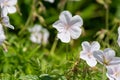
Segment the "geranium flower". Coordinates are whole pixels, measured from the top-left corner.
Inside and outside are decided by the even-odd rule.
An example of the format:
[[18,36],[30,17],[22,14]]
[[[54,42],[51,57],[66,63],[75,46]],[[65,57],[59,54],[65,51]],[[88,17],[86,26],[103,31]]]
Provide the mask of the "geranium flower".
[[120,45],[120,26],[118,29],[118,40],[117,40],[119,47]]
[[119,57],[115,57],[115,51],[109,48],[107,48],[103,51],[99,50],[98,51],[94,51],[93,56],[94,54],[94,56],[98,62],[105,65],[106,66],[111,66],[117,64],[119,64],[120,62],[120,58]]
[[7,15],[6,17],[2,17],[2,21],[1,21],[3,25],[9,28],[14,29],[14,26],[11,25],[9,21],[9,17]]
[[54,3],[54,0],[44,0],[49,2],[51,3]]
[[106,74],[109,79],[110,80],[120,80],[120,64],[110,67],[107,67],[107,73]]
[[90,44],[89,42],[85,41],[83,42],[82,43],[82,47],[83,51],[80,52],[80,58],[86,61],[87,63],[90,67],[94,67],[97,63],[97,62],[93,55],[93,52],[99,50],[100,48],[100,44],[99,43],[95,41]]
[[47,29],[41,27],[43,26],[37,24],[35,25],[34,26],[34,27],[29,29],[29,32],[31,32],[30,40],[35,43],[41,44],[41,43],[45,45],[48,43],[49,33]]
[[1,24],[0,25],[0,46],[6,38],[4,34],[3,28]]
[[59,17],[59,20],[54,23],[53,26],[53,27],[57,29],[58,33],[57,37],[63,42],[66,43],[70,42],[71,38],[74,39],[80,38],[78,37],[81,35],[81,31],[80,27],[83,25],[83,21],[81,17],[77,15],[72,17],[72,14],[68,11],[64,11],[62,12],[61,13]]
[[17,0],[0,0],[1,13],[1,17],[6,17],[8,13],[15,13],[16,11],[15,4],[16,6]]

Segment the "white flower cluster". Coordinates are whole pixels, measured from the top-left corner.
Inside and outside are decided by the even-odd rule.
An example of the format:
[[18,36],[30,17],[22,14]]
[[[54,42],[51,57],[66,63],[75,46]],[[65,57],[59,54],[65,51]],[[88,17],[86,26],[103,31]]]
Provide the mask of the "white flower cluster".
[[15,6],[17,2],[17,0],[0,0],[0,44],[2,44],[5,39],[6,38],[4,34],[3,25],[12,29],[15,29],[13,28],[15,27],[10,24],[8,14],[11,14],[16,12],[16,10]]
[[[120,80],[120,57],[115,57],[115,51],[109,48],[106,48],[104,51],[100,50],[100,44],[96,41],[92,42],[91,45],[88,41],[84,41],[83,43],[82,41],[82,49],[83,49],[80,53],[80,58],[86,61],[87,64],[91,67],[95,67],[97,63],[98,62],[103,65],[107,68],[107,74],[106,72],[107,77],[111,80]],[[71,39],[75,39],[79,38],[80,34],[81,36],[81,31],[82,31],[80,27],[83,25],[83,21],[81,17],[77,15],[72,17],[72,14],[68,11],[64,11],[60,13],[59,20],[54,23],[53,26],[53,27],[57,29],[58,33],[57,36],[61,41],[65,43],[69,43]],[[120,26],[118,29],[118,35],[119,33],[118,40],[117,40],[119,47],[120,45]]]
[[41,44],[46,45],[48,43],[49,33],[47,29],[41,27],[43,26],[37,24],[35,25],[31,28],[30,27],[29,32],[31,32],[30,40],[35,43],[39,44],[43,43]]
[[[115,51],[109,48],[106,48],[104,51],[100,50],[98,49],[100,49],[100,45],[99,43],[95,41],[90,44],[89,42],[85,41],[83,42],[82,43],[82,47],[83,49],[80,53],[80,58],[86,61],[89,66],[92,67],[96,66],[97,62],[97,61],[101,64],[105,66],[107,70],[107,73],[106,74],[109,79],[110,80],[120,80],[120,57],[115,57]],[[119,33],[118,40],[119,41],[117,41],[120,47],[120,26],[118,29],[118,35]]]

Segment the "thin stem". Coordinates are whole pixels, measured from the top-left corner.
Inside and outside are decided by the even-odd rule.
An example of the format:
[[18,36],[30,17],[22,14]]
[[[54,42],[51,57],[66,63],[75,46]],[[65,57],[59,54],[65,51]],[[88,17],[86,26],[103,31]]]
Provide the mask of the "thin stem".
[[103,66],[102,73],[103,73],[102,76],[102,80],[105,80],[105,66]]
[[106,9],[106,20],[105,18],[106,29],[109,30],[109,7],[108,6],[104,9]]
[[50,51],[50,54],[53,55],[56,48],[58,42],[58,38],[55,37],[55,38],[54,42]]

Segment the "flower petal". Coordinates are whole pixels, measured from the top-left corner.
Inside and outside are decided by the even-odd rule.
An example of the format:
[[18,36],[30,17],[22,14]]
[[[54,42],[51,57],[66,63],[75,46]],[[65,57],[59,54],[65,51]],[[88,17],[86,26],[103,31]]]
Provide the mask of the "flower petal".
[[85,41],[83,42],[82,43],[82,47],[83,51],[85,51],[89,52],[91,46],[90,46],[89,42]]
[[6,38],[5,34],[4,36],[4,31],[2,25],[0,23],[0,46]]
[[80,27],[83,25],[83,21],[81,17],[78,15],[74,16],[73,16],[70,22],[71,27],[77,26]]
[[103,51],[99,50],[98,51],[94,51],[93,54],[93,55],[99,63],[103,64],[104,60],[103,62],[103,53],[104,55]]
[[88,58],[90,59],[86,60],[87,64],[91,67],[92,67],[96,66],[97,62],[95,58]]
[[55,27],[59,33],[60,32],[61,32],[65,30],[65,27],[63,23],[59,20],[57,21],[53,24],[54,29]]
[[100,49],[100,44],[96,41],[95,41],[91,43],[91,52],[95,51]]
[[66,43],[70,42],[70,33],[68,31],[64,32],[66,31],[58,33],[57,37],[63,42]]
[[10,6],[8,7],[7,8],[9,13],[15,13],[16,12],[16,8],[14,6]]
[[102,52],[104,52],[104,56],[108,59],[110,59],[114,57],[115,55],[115,51],[109,48],[107,48]]
[[6,17],[8,13],[7,7],[3,7],[1,11],[1,17]]
[[120,58],[119,57],[116,57],[112,58],[112,59],[109,64],[109,65],[113,65],[120,64]]
[[72,38],[72,39],[76,39],[79,38],[80,34],[81,35],[82,30],[78,27],[71,27],[69,30],[70,34]]
[[17,0],[8,0],[8,2],[7,3],[11,6],[16,4],[17,2]]
[[72,17],[72,14],[68,11],[65,11],[61,12],[61,13],[59,17],[60,21],[62,21],[62,23],[64,23],[66,25],[70,24],[70,21]]

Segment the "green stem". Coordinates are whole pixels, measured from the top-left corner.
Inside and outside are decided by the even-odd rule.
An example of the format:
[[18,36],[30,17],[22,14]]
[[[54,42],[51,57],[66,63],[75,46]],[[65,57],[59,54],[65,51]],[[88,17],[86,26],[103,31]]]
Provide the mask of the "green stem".
[[103,73],[102,76],[102,80],[105,80],[105,66],[103,66],[102,73]]
[[55,38],[54,42],[50,51],[50,54],[53,55],[56,48],[58,42],[58,38]]
[[109,30],[109,7],[108,6],[104,9],[106,9],[106,20],[105,18],[106,29]]

